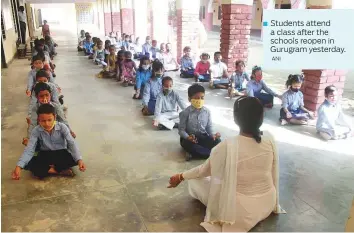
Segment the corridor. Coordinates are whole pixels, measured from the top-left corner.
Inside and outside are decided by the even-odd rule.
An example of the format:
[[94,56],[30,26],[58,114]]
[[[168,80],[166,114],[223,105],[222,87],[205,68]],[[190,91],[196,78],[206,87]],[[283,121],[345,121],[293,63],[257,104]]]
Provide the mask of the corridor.
[[[58,54],[54,61],[57,66],[57,82],[62,89],[68,109],[67,114],[69,122],[76,135],[83,158],[87,166],[86,172],[82,173],[75,169],[77,175],[73,178],[53,177],[40,181],[32,178],[29,172],[23,171],[20,181],[11,181],[11,174],[24,147],[21,143],[26,131],[26,116],[28,101],[25,92],[29,62],[25,60],[15,60],[8,69],[2,71],[2,169],[1,174],[2,204],[2,231],[9,231],[145,231],[176,231],[180,232],[205,231],[199,224],[204,219],[205,207],[200,203],[189,196],[187,182],[174,189],[167,189],[169,177],[174,174],[196,166],[203,161],[185,162],[179,143],[177,131],[156,131],[152,129],[152,119],[141,117],[141,103],[132,99],[133,89],[121,87],[116,81],[94,78],[100,69],[76,51],[77,36],[64,31],[56,31],[55,40],[59,43]],[[325,143],[316,138],[314,127],[280,127],[277,120],[280,108],[278,99],[275,108],[267,111],[263,129],[271,131],[277,140],[280,159],[280,203],[287,213],[279,216],[272,215],[255,227],[253,231],[344,231],[354,193],[354,161],[353,140]],[[232,108],[233,102],[228,99],[224,90],[206,90],[206,106],[211,110],[216,131],[221,132],[223,138],[237,134],[238,130],[232,120]],[[182,80],[176,75],[174,87],[187,102],[187,89],[192,80]],[[269,85],[280,91],[280,84],[274,85],[270,79]]]

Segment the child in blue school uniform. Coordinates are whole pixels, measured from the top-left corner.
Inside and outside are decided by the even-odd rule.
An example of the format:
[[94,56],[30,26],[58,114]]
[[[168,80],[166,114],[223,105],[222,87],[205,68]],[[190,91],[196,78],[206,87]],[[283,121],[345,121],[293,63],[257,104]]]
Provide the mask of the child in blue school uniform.
[[191,48],[188,46],[186,46],[183,50],[184,55],[182,56],[181,61],[181,78],[194,78],[195,66],[193,60],[191,56]]
[[340,102],[338,100],[338,96],[337,89],[334,85],[325,87],[325,101],[321,105],[318,110],[318,117],[316,127],[318,133],[322,139],[326,141],[328,140],[332,140],[345,139],[354,136],[353,125],[349,120],[344,114],[342,110]]
[[273,106],[274,97],[281,98],[281,96],[276,93],[271,89],[267,86],[263,79],[262,71],[261,67],[257,66],[254,66],[252,70],[251,80],[247,83],[246,90],[247,96],[251,97],[255,97],[260,100],[260,101],[264,107],[268,108],[272,108]]
[[150,79],[146,82],[143,95],[143,107],[142,112],[144,116],[149,116],[154,115],[156,102],[157,97],[162,90],[162,80],[164,69],[163,70],[163,65],[159,60],[155,60],[152,65],[152,74]]
[[308,123],[308,119],[313,119],[314,115],[311,111],[307,110],[304,106],[304,99],[303,94],[300,90],[303,82],[303,75],[289,75],[286,85],[288,89],[282,96],[282,107],[280,111],[280,124],[285,125],[289,123],[297,125],[303,125]]
[[152,73],[151,68],[150,61],[149,57],[145,56],[143,56],[140,60],[139,68],[138,69],[136,75],[136,84],[134,88],[135,89],[135,93],[133,97],[133,99],[142,99],[146,82],[151,78]]
[[83,47],[85,55],[89,55],[88,56],[93,54],[93,45],[94,45],[92,41],[92,37],[89,35],[87,35],[85,40],[83,42]]
[[235,64],[236,69],[234,73],[231,75],[230,80],[230,86],[228,90],[228,93],[231,100],[232,97],[239,96],[244,96],[246,93],[246,88],[245,88],[248,81],[250,81],[249,75],[245,72],[245,64],[242,60],[238,60]]
[[209,158],[212,148],[216,146],[221,141],[220,138],[221,137],[220,133],[215,133],[213,132],[211,116],[210,110],[204,107],[204,103],[205,91],[204,87],[198,84],[194,84],[188,88],[188,95],[191,105],[182,111],[179,115],[179,127],[180,143],[182,147],[186,152],[186,157],[185,157],[187,161],[193,158],[198,158],[205,159]]
[[[55,107],[49,104],[44,104],[39,107],[37,112],[38,118],[38,125],[32,131],[29,141],[12,174],[12,179],[19,180],[21,176],[22,169],[31,171],[34,176],[41,179],[51,175],[58,175],[73,176],[74,174],[71,168],[77,165],[82,172],[86,170],[86,168],[77,145],[68,128],[65,124],[56,121]],[[35,156],[37,144],[39,149],[38,154]]]

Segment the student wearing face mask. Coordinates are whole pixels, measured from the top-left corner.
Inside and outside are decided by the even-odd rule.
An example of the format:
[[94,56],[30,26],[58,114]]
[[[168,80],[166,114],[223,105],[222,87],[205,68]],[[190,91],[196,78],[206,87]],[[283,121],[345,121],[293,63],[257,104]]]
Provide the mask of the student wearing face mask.
[[273,107],[274,96],[275,97],[281,98],[281,96],[277,94],[271,89],[269,88],[263,80],[262,71],[261,67],[255,66],[254,66],[252,70],[251,80],[247,83],[246,90],[247,96],[251,97],[255,97],[259,99],[264,107],[271,108]]
[[162,79],[163,90],[158,96],[156,102],[154,115],[153,126],[158,127],[159,130],[171,130],[174,128],[178,128],[179,116],[178,109],[178,105],[183,111],[186,107],[184,102],[179,95],[179,94],[172,89],[173,81],[171,77],[167,76]]
[[148,57],[144,56],[140,59],[140,62],[139,67],[136,74],[136,80],[135,91],[136,91],[133,97],[133,99],[142,99],[142,94],[144,93],[144,89],[147,81],[151,78],[152,73],[151,69],[150,60]]
[[304,107],[304,101],[303,94],[300,90],[303,82],[303,75],[289,75],[286,85],[288,89],[282,96],[282,107],[280,111],[280,121],[281,125],[285,125],[288,123],[299,125],[307,124],[309,118],[313,118],[315,115]]
[[125,47],[124,48],[124,50],[127,51],[130,49],[129,35],[125,35],[124,37],[124,41],[122,43],[121,48]]
[[209,82],[210,80],[210,72],[209,74],[210,65],[209,58],[210,60],[210,55],[206,53],[202,53],[202,54],[200,57],[201,60],[197,63],[196,68],[194,72],[196,82]]
[[151,42],[151,38],[152,37],[148,36],[147,35],[145,44],[142,45],[142,55],[150,57]]
[[232,98],[232,97],[245,95],[246,91],[246,89],[245,87],[247,82],[250,81],[249,75],[244,71],[245,67],[245,63],[241,60],[237,60],[235,64],[236,69],[234,73],[231,75],[230,80],[230,86],[228,90],[228,93],[231,100]]
[[143,107],[142,112],[144,116],[149,116],[154,114],[155,110],[156,100],[158,95],[162,90],[162,78],[164,70],[163,69],[163,65],[160,61],[156,60],[155,60],[152,65],[152,73],[151,78],[147,81],[144,89],[143,98]]
[[321,105],[318,110],[318,117],[316,127],[317,131],[322,139],[327,141],[328,140],[332,140],[345,139],[349,137],[353,137],[354,136],[352,123],[347,119],[342,110],[340,102],[338,102],[338,92],[335,86],[331,85],[326,87],[324,91],[325,93],[325,101]]
[[220,138],[221,137],[220,133],[214,133],[212,126],[212,122],[210,110],[203,106],[204,104],[205,91],[204,87],[198,84],[194,84],[188,88],[188,95],[191,106],[188,107],[179,114],[179,121],[180,119],[179,127],[180,143],[182,147],[186,151],[185,158],[188,161],[193,158],[205,159],[209,158],[212,149],[221,141]]

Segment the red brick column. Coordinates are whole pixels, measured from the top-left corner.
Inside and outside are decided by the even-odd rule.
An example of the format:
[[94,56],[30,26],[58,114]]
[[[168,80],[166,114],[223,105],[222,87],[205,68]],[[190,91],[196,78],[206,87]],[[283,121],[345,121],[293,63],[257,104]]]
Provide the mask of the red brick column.
[[112,33],[112,15],[109,11],[109,13],[105,12],[104,15],[104,23],[105,35],[108,36],[111,31]]
[[231,72],[234,68],[234,64],[236,60],[242,60],[247,62],[248,56],[248,51],[250,34],[252,14],[252,5],[232,4],[222,4],[222,12],[220,44],[220,50],[222,54],[223,60],[228,66],[228,71]]
[[120,12],[112,12],[112,23],[113,23],[112,27],[112,31],[115,32],[121,32],[121,19]]

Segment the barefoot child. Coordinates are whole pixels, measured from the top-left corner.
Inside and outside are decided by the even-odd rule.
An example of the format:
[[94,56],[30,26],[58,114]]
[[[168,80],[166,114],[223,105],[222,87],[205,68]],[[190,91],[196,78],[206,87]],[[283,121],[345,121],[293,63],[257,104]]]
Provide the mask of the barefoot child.
[[248,75],[244,70],[245,69],[245,65],[243,61],[239,60],[235,62],[236,70],[232,75],[230,79],[231,83],[229,90],[228,88],[229,97],[231,98],[237,96],[242,96],[246,94],[246,89],[245,87],[247,82],[251,80],[250,79]]
[[286,85],[288,89],[282,96],[282,107],[280,111],[280,122],[282,126],[288,123],[299,125],[307,124],[309,118],[313,118],[315,115],[304,107],[304,101],[303,94],[300,90],[303,80],[303,75],[289,75]]
[[213,134],[212,124],[210,110],[203,106],[204,102],[205,91],[204,87],[198,84],[194,84],[188,88],[188,95],[191,106],[188,107],[179,114],[179,121],[180,119],[179,127],[180,143],[187,153],[186,154],[186,159],[187,161],[193,158],[200,158],[207,159],[210,155],[212,148],[216,146],[220,141],[220,133]]
[[273,107],[274,96],[275,97],[281,98],[281,96],[277,94],[271,89],[269,88],[263,80],[262,71],[261,67],[255,66],[254,66],[252,70],[251,80],[247,83],[246,90],[247,96],[251,97],[255,97],[259,99],[264,107],[271,108]]
[[93,60],[98,66],[99,64],[103,65],[103,67],[107,66],[107,63],[103,60],[105,60],[105,49],[103,47],[103,43],[100,39],[97,43],[97,48],[94,52],[93,56]]
[[317,121],[316,128],[320,136],[325,140],[335,140],[348,138],[353,136],[353,128],[351,123],[346,117],[343,112],[341,107],[340,102],[337,101],[338,97],[337,88],[334,86],[327,86],[325,89],[325,96],[326,100],[321,105],[318,110],[318,117]]
[[179,116],[178,109],[178,105],[183,111],[186,107],[184,102],[179,95],[179,94],[172,89],[173,81],[171,77],[166,76],[162,80],[163,90],[158,96],[156,102],[154,115],[153,126],[158,127],[158,129],[163,130],[167,129],[171,130],[174,128],[178,128]]
[[153,62],[152,67],[152,74],[151,78],[147,81],[144,89],[143,98],[143,107],[142,112],[144,116],[149,116],[154,114],[155,110],[156,100],[158,95],[162,90],[162,78],[164,70],[163,69],[163,64],[159,61],[157,60]]
[[226,64],[221,61],[222,59],[221,52],[215,52],[214,55],[214,62],[211,64],[210,69],[211,78],[210,79],[210,88],[216,88],[227,89],[229,86],[229,75],[227,71],[227,68]]
[[210,55],[206,53],[203,53],[200,57],[201,60],[197,63],[194,73],[196,81],[197,82],[209,82],[210,80],[210,72],[209,74],[210,65],[209,58],[210,60]]
[[131,86],[135,85],[136,79],[135,81],[136,66],[135,62],[132,59],[132,53],[129,51],[125,51],[124,56],[124,61],[122,65],[123,79],[123,86],[127,87],[128,86],[130,85]]
[[150,64],[150,60],[149,57],[145,56],[143,56],[140,60],[140,64],[136,74],[136,80],[135,91],[136,91],[133,97],[133,99],[142,99],[142,95],[144,92],[145,85],[147,81],[151,78],[152,73]]
[[116,68],[116,72],[117,80],[120,81],[122,80],[123,72],[123,64],[125,57],[125,50],[119,50],[117,54]]
[[[32,130],[29,142],[20,158],[14,171],[13,170],[12,178],[16,180],[20,179],[22,169],[31,171],[33,175],[39,178],[44,178],[50,175],[64,175],[73,176],[74,174],[71,167],[78,165],[80,170],[81,171],[85,171],[86,167],[80,154],[78,147],[67,126],[62,123],[56,121],[55,108],[49,104],[44,104],[39,107],[37,112],[39,125]],[[37,144],[38,143],[39,151],[37,156],[34,156]]]
[[116,64],[117,60],[115,47],[116,46],[112,45],[109,47],[109,51],[110,53],[107,57],[107,66],[99,73],[97,77],[102,78],[112,78],[116,76],[117,75],[116,70]]

